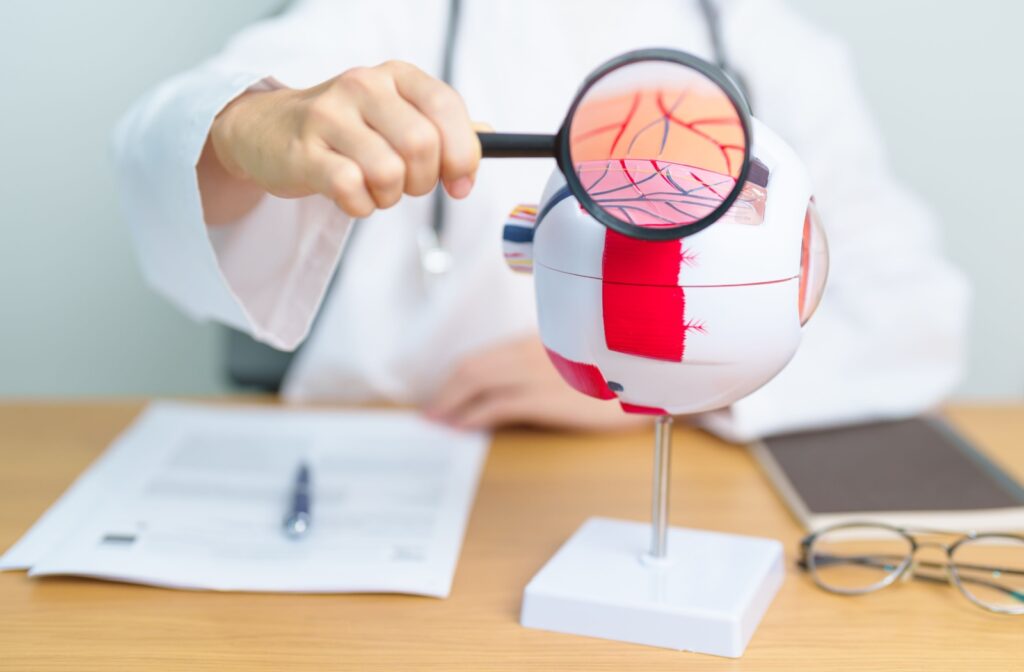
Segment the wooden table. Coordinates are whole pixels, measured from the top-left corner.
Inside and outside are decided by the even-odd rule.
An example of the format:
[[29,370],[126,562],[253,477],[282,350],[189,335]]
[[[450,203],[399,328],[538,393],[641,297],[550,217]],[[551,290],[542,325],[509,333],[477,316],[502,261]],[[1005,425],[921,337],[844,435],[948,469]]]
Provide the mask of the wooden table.
[[[399,596],[312,596],[183,592],[66,578],[30,580],[22,573],[0,573],[0,669],[23,670],[405,670],[658,670],[662,669],[837,670],[921,669],[971,671],[1024,669],[1024,620],[982,612],[948,587],[910,582],[868,597],[846,598],[820,592],[792,564],[800,531],[745,450],[682,427],[677,429],[672,514],[674,524],[773,537],[784,541],[788,554],[786,581],[741,660],[732,660],[524,629],[517,622],[523,586],[568,536],[590,515],[647,519],[651,437],[644,433],[609,436],[560,435],[522,431],[500,433],[494,441],[468,530],[451,597],[446,600]],[[0,549],[11,545],[141,408],[141,402],[0,404]],[[1024,479],[1024,406],[952,408],[947,416],[1019,478]]]

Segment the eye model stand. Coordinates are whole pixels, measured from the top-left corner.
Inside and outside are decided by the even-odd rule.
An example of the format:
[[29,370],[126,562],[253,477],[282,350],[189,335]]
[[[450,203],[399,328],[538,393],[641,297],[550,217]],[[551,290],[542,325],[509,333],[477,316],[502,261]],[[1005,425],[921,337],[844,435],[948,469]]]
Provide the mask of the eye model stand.
[[740,657],[783,580],[783,546],[775,540],[667,526],[673,417],[665,415],[656,419],[653,482],[653,525],[598,517],[589,518],[526,586],[520,620],[526,627],[730,657]]

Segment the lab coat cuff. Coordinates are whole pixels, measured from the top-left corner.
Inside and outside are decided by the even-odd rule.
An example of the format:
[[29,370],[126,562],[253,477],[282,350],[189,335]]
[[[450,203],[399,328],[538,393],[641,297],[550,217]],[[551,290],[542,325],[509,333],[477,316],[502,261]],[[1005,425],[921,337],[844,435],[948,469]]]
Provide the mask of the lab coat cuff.
[[[280,350],[292,351],[307,337],[327,290],[348,236],[351,220],[328,199],[318,195],[294,199],[285,199],[266,194],[252,211],[235,222],[206,229],[222,277],[232,297],[244,316],[244,324],[236,325],[260,341]],[[287,88],[273,76],[263,76],[220,104],[214,116],[242,93]]]
[[113,142],[125,213],[147,282],[195,319],[217,321],[244,331],[278,349],[293,350],[307,335],[343,247],[349,219],[327,199],[317,196],[291,200],[266,196],[252,213],[233,224],[210,229],[203,214],[196,168],[215,117],[231,102],[246,91],[280,89],[280,82],[264,73],[225,70],[211,64],[172,78],[139,101],[118,123]]
[[200,200],[195,167],[206,141],[212,121],[222,108],[249,87],[265,79],[264,74],[228,72],[208,68],[184,74],[170,80],[139,101],[120,121],[114,133],[113,148],[122,188],[122,203],[142,265],[141,269],[148,283],[196,319],[215,319],[233,326],[244,327],[248,320],[221,274],[208,238]]
[[351,230],[350,219],[327,198],[317,195],[296,199],[283,199],[268,195],[264,197],[254,210],[237,222],[210,229],[209,236],[225,281],[247,318],[247,331],[257,340],[281,350],[294,350],[308,335],[328,288]]

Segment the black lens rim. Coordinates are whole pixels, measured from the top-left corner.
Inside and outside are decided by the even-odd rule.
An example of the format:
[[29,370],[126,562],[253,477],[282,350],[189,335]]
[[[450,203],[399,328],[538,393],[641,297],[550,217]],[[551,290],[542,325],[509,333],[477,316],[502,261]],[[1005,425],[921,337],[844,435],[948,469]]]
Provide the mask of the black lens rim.
[[[804,538],[802,545],[807,569],[818,586],[833,593],[852,596],[868,594],[889,586],[898,580],[910,568],[919,546],[916,539],[904,529],[883,523],[852,521],[825,527]],[[815,547],[823,539],[827,539],[830,533],[841,530],[857,529],[864,528],[875,530],[885,530],[907,542],[908,552],[896,568],[888,573],[882,580],[868,586],[851,588],[833,585],[819,573],[821,569],[816,560]]]
[[[678,240],[702,231],[722,217],[739,197],[750,171],[752,138],[750,114],[744,96],[724,71],[718,67],[692,54],[669,48],[651,48],[627,52],[604,63],[590,74],[579,89],[558,132],[556,160],[565,177],[570,189],[587,212],[605,226],[619,233],[638,239],[653,241]],[[599,81],[614,70],[642,61],[663,61],[679,64],[699,72],[721,88],[733,104],[739,118],[745,139],[742,165],[736,180],[736,186],[715,210],[696,222],[669,228],[653,228],[637,226],[618,219],[605,210],[587,193],[574,169],[570,151],[570,127],[577,109],[588,91]]]
[[986,532],[966,535],[960,538],[946,549],[949,562],[949,573],[954,580],[953,582],[963,595],[972,602],[981,607],[995,612],[1021,614],[1020,608],[1008,608],[1003,605],[993,603],[985,600],[973,593],[969,587],[965,585],[968,581],[960,574],[960,568],[957,564],[956,552],[974,542],[987,539],[1009,539],[1024,544],[1024,535],[1006,532]]

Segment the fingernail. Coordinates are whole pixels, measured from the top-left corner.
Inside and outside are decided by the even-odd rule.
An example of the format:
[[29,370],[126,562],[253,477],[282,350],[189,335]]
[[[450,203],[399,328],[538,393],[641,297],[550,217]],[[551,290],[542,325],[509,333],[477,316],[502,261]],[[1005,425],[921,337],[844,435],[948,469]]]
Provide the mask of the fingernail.
[[447,191],[453,198],[460,199],[464,198],[469,195],[474,183],[472,177],[463,177],[454,181],[447,185]]

